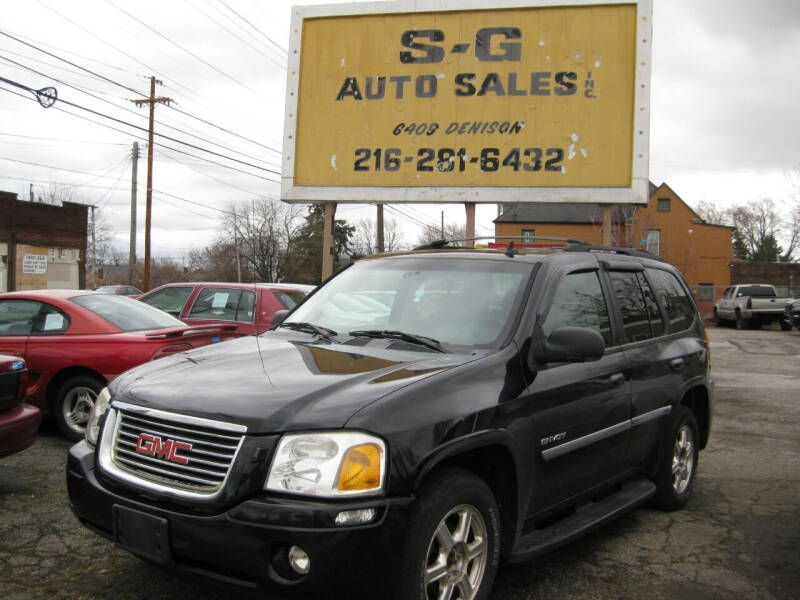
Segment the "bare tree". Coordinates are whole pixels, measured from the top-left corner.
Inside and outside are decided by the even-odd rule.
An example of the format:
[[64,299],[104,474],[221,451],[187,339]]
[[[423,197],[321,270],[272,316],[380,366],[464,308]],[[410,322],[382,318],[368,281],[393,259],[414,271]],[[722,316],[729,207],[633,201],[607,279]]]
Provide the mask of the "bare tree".
[[[377,244],[377,228],[375,220],[362,218],[356,225],[353,239],[351,247],[356,254],[373,254],[378,251]],[[396,221],[392,219],[386,219],[384,222],[384,251],[389,252],[394,252],[402,249],[403,245],[403,235]]]
[[[444,239],[442,236],[442,232],[440,228],[432,225],[426,225],[417,240],[417,245],[426,245],[441,239],[450,240],[463,240],[466,236],[466,230],[465,225],[461,225],[454,223],[448,223],[444,229]],[[461,246],[461,243],[449,244],[452,246]]]
[[[735,207],[731,212],[734,228],[734,252],[741,258],[752,261],[769,262],[776,262],[783,251],[777,242],[784,226],[783,220],[772,199],[762,199],[761,201]],[[789,248],[788,255],[792,252],[794,248]]]
[[718,225],[730,225],[732,221],[731,211],[720,207],[713,201],[705,200],[698,203],[694,210],[706,223]]
[[223,220],[223,235],[225,240],[237,247],[239,255],[252,271],[256,279],[263,282],[281,281],[284,275],[284,261],[288,248],[297,234],[301,219],[297,205],[286,204],[272,198],[259,198],[229,207],[229,213]]

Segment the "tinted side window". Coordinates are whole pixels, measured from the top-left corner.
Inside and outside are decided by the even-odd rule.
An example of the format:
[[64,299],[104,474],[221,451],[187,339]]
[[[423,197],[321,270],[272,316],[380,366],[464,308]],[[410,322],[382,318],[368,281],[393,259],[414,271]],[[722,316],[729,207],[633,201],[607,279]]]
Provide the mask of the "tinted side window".
[[57,335],[65,333],[70,323],[69,317],[60,310],[48,304],[43,303],[40,310],[33,318],[31,332],[32,335]]
[[548,335],[556,328],[569,325],[587,327],[597,330],[602,336],[607,346],[612,345],[609,315],[607,306],[597,274],[594,272],[570,273],[562,279],[559,284],[551,306],[543,325],[543,334]]
[[244,293],[245,301],[242,305],[242,310],[239,310],[239,305],[243,295],[243,291],[239,289],[209,287],[202,289],[196,298],[187,318],[192,318],[237,321],[252,321],[254,316],[253,306],[254,302],[254,294],[248,291]]
[[36,301],[24,300],[0,300],[0,336],[22,336],[30,334],[34,317],[39,313],[42,304]]
[[283,307],[287,309],[292,309],[304,299],[306,294],[304,292],[292,291],[275,291],[274,294]]
[[689,328],[693,322],[695,315],[694,307],[684,288],[672,273],[658,269],[648,269],[654,288],[656,296],[666,310],[670,325],[670,331],[680,331]]
[[637,277],[645,299],[645,304],[647,309],[653,336],[656,337],[664,335],[665,331],[665,325],[653,291],[643,273],[637,273]]
[[153,307],[158,308],[176,316],[180,315],[185,303],[194,290],[193,287],[182,287],[170,287],[159,290],[149,294],[139,300]]
[[650,339],[652,335],[648,310],[642,290],[636,272],[610,272],[610,276],[623,322],[624,341],[628,343]]

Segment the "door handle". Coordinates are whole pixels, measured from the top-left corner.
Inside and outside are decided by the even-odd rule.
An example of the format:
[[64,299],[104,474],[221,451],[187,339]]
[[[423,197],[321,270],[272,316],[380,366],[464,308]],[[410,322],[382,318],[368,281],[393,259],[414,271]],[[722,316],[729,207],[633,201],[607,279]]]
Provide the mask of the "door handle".
[[685,366],[685,362],[683,358],[677,358],[670,361],[670,368],[674,371],[682,371]]
[[621,373],[617,373],[610,376],[609,380],[612,385],[616,387],[622,386],[625,382],[625,375]]

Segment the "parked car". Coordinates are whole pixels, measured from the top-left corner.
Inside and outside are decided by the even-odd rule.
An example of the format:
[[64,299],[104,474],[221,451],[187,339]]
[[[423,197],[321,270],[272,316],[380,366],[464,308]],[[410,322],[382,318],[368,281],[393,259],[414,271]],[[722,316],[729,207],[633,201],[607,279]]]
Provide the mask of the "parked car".
[[94,288],[94,291],[101,293],[127,296],[132,298],[136,298],[142,294],[142,291],[135,287],[130,285],[109,285],[105,286],[101,286]]
[[713,311],[713,318],[715,325],[719,326],[722,321],[733,321],[738,329],[759,328],[763,325],[778,321],[782,330],[788,330],[791,326],[784,320],[784,306],[793,298],[779,298],[773,285],[764,284],[746,284],[728,287],[719,300],[715,303]]
[[236,325],[235,335],[250,335],[268,330],[272,324],[272,315],[279,310],[291,309],[300,302],[313,290],[315,286],[296,284],[285,284],[196,282],[194,283],[172,283],[161,286],[140,297],[140,301],[165,311],[189,324],[211,324],[224,322]]
[[34,442],[41,418],[39,408],[23,403],[23,396],[28,374],[26,368],[24,360],[16,356],[0,355],[0,458],[23,450],[28,447]]
[[[270,331],[142,365],[113,381],[99,396],[83,440],[69,451],[67,479],[71,507],[82,523],[131,552],[175,570],[275,592],[312,592],[318,597],[376,598],[389,589],[399,598],[487,598],[500,560],[520,562],[557,548],[650,499],[666,511],[683,507],[691,495],[700,451],[708,442],[713,410],[708,341],[689,288],[676,269],[640,251],[594,253],[589,245],[573,245],[561,252],[433,251],[361,259],[329,280]],[[366,312],[357,297],[385,299]]]
[[53,415],[64,436],[73,439],[80,439],[97,394],[107,383],[123,372],[144,362],[232,337],[232,327],[223,325],[191,327],[163,312],[128,298],[76,290],[38,290],[0,294],[0,353],[24,358],[29,369],[25,401],[40,408],[44,415]]
[[793,324],[800,331],[800,298],[786,303],[784,311],[784,323],[789,327],[784,327],[785,330],[789,330]]

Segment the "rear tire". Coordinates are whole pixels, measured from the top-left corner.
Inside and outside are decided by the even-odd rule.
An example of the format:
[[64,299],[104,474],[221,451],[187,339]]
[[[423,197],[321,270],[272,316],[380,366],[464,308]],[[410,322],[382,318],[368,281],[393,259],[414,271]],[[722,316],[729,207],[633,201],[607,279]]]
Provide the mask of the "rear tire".
[[712,322],[715,327],[720,327],[721,325],[721,321],[718,315],[718,313],[716,309],[714,309],[713,314]]
[[782,319],[779,322],[781,330],[784,331],[790,331],[792,327],[791,323],[788,322]]
[[662,441],[661,450],[661,462],[655,478],[657,492],[654,500],[656,505],[663,510],[670,511],[682,508],[687,502],[691,494],[698,464],[699,453],[698,446],[699,440],[698,429],[694,415],[687,407],[679,405],[674,408],[669,428]]
[[482,600],[488,598],[498,567],[501,543],[501,531],[498,507],[493,493],[484,481],[472,473],[459,469],[447,469],[434,474],[421,490],[407,528],[408,533],[404,545],[393,593],[395,600],[425,600],[437,598],[449,599]]
[[62,434],[71,441],[77,441],[83,438],[88,419],[98,394],[106,384],[92,375],[78,375],[70,378],[63,383],[57,394],[53,412],[58,426]]
[[745,330],[750,328],[750,320],[743,318],[740,312],[736,312],[736,329],[741,330]]

